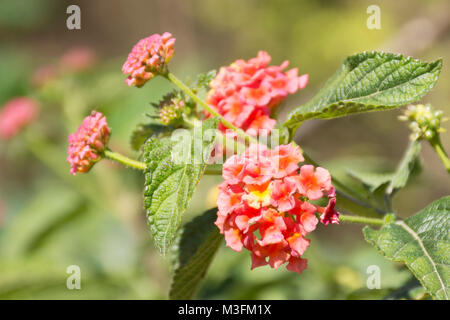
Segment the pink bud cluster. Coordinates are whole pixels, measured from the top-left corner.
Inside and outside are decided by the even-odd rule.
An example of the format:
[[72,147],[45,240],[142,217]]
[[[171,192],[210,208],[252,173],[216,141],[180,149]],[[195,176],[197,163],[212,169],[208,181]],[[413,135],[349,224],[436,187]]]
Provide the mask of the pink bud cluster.
[[287,96],[306,86],[308,82],[308,74],[298,77],[298,69],[294,68],[284,72],[282,71],[288,67],[289,62],[285,61],[279,66],[269,66],[271,58],[267,52],[259,51],[257,56],[247,61],[237,60],[229,66],[221,68],[216,77],[210,83],[211,90],[207,94],[206,102],[217,110],[227,120],[247,133],[254,136],[268,134],[274,127],[276,123],[275,119],[270,118],[271,109],[279,105]]
[[185,102],[182,100],[176,98],[172,98],[172,99],[162,106],[159,113],[160,119],[163,124],[168,125],[172,123],[173,121],[178,119],[182,116],[182,112],[185,106]]
[[31,82],[34,87],[41,88],[65,73],[74,73],[86,71],[93,67],[97,59],[95,52],[88,47],[79,46],[81,47],[73,47],[64,53],[59,60],[59,64],[46,64],[42,65],[35,70],[32,76]]
[[165,72],[167,64],[171,59],[174,53],[174,48],[175,40],[170,33],[166,32],[161,35],[154,34],[146,38],[142,39],[134,46],[122,68],[123,73],[129,75],[125,82],[130,86],[134,85],[140,87],[157,74]]
[[35,100],[25,97],[19,97],[11,100],[6,103],[0,111],[0,138],[5,140],[10,139],[20,132],[25,126],[31,122],[37,117],[39,110],[38,104]]
[[70,71],[75,72],[82,71],[88,69],[94,65],[96,58],[96,56],[93,50],[87,47],[83,47],[74,47],[69,50],[61,57],[60,61],[61,69]]
[[85,173],[89,171],[94,164],[102,158],[110,137],[111,131],[107,124],[106,117],[100,112],[93,111],[89,116],[85,118],[75,133],[69,135],[68,140],[69,144],[67,161],[70,163],[71,167],[70,171],[72,175],[79,173]]
[[[252,144],[244,155],[235,155],[229,158],[223,166],[223,174],[224,182],[219,186],[217,226],[225,237],[227,246],[236,251],[240,251],[244,248],[251,251],[252,263],[252,269],[269,264],[273,268],[277,268],[286,262],[288,270],[300,273],[307,267],[307,261],[301,257],[311,242],[304,237],[314,230],[319,220],[316,215],[320,217],[321,222],[325,224],[338,222],[339,213],[334,209],[336,203],[335,190],[331,182],[331,176],[326,169],[309,165],[298,166],[298,163],[304,161],[300,148],[292,145],[281,145],[270,151],[262,145]],[[308,201],[320,199],[325,196],[329,199],[327,207],[322,207]]]

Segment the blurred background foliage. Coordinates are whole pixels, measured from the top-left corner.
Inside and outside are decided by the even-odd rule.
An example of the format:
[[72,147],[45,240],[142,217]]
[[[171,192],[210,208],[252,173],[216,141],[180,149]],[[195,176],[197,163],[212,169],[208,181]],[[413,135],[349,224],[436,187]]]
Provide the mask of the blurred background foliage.
[[[171,64],[172,72],[187,77],[226,65],[239,58],[249,59],[260,50],[269,51],[276,65],[289,58],[290,65],[310,75],[310,83],[306,89],[288,100],[283,106],[281,117],[292,107],[308,100],[349,54],[366,50],[384,50],[398,52],[426,60],[443,57],[444,65],[437,87],[423,99],[450,114],[450,7],[448,1],[403,0],[399,1],[257,0],[193,0],[111,1],[1,0],[0,8],[0,106],[15,96],[29,95],[39,99],[42,105],[39,120],[25,132],[9,141],[0,141],[0,299],[76,299],[80,298],[111,299],[165,299],[170,285],[170,271],[167,262],[155,250],[151,241],[142,204],[143,175],[106,161],[96,166],[89,175],[69,176],[69,165],[65,162],[68,133],[75,131],[82,118],[95,108],[105,114],[113,131],[111,145],[113,149],[137,157],[129,145],[129,136],[135,126],[144,120],[150,102],[154,102],[170,89],[164,80],[154,80],[142,89],[128,88],[124,83],[121,67],[131,47],[141,38],[153,33],[172,32],[177,39],[175,56]],[[341,225],[319,228],[311,237],[311,245],[306,254],[310,266],[301,276],[279,269],[260,268],[251,272],[249,253],[236,253],[222,246],[197,297],[207,299],[369,299],[411,297],[409,291],[417,285],[404,267],[387,261],[363,240],[360,226]],[[397,120],[398,110],[324,121],[310,121],[299,130],[295,140],[315,158],[343,176],[347,168],[363,167],[373,163],[382,170],[394,169],[408,143],[408,127]],[[413,214],[432,201],[450,193],[448,175],[431,148],[423,144],[423,172],[395,197],[394,208],[403,217]],[[32,86],[32,74],[42,65],[57,65],[66,51],[82,46],[94,51],[97,58],[93,66],[78,72],[65,72],[39,90]],[[206,177],[201,181],[184,221],[213,206],[217,190],[211,186],[221,181],[215,177]],[[77,3],[81,9],[81,30],[67,30],[66,25],[66,7]],[[368,30],[366,7],[375,3],[381,7],[381,30]],[[381,290],[366,289],[366,268],[377,264],[381,270]],[[81,290],[67,290],[68,265],[80,265],[82,275]],[[441,136],[446,149],[450,150],[450,135]]]

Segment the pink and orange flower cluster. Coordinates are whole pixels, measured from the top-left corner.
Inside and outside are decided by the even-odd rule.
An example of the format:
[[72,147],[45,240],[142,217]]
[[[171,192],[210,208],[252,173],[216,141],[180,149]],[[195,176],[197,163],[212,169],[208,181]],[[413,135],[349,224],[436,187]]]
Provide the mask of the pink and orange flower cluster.
[[165,72],[167,64],[171,59],[174,53],[174,48],[175,40],[170,33],[166,32],[161,35],[154,34],[146,38],[142,39],[134,46],[122,68],[123,73],[129,75],[125,82],[130,86],[134,85],[140,87],[156,75]]
[[[218,216],[215,223],[225,237],[227,246],[236,251],[240,251],[244,248],[251,251],[252,269],[269,264],[274,269],[286,263],[288,270],[300,273],[307,267],[307,260],[302,257],[310,242],[305,236],[316,228],[319,220],[326,225],[330,223],[338,223],[339,214],[334,208],[336,203],[335,192],[329,172],[324,168],[298,164],[304,160],[300,148],[291,144],[278,146],[271,151],[262,145],[252,144],[243,155],[235,155],[229,158],[223,166],[223,174],[224,182],[219,186],[218,207]],[[325,196],[329,199],[327,207],[322,207],[308,201],[318,200]]]
[[[247,133],[254,136],[261,135],[267,135],[274,128],[276,121],[270,117],[271,110],[282,102],[288,94],[292,94],[305,87],[308,82],[308,74],[298,77],[298,69],[294,68],[284,72],[282,71],[288,67],[289,62],[285,61],[279,66],[269,66],[271,59],[270,55],[264,51],[259,51],[257,56],[247,61],[237,60],[229,66],[221,68],[216,77],[210,83],[211,90],[207,94],[206,102],[217,110],[227,120]],[[222,131],[226,128],[221,126]]]
[[100,112],[93,111],[89,116],[85,118],[75,133],[69,135],[68,140],[69,144],[67,161],[70,163],[71,167],[70,171],[72,175],[79,173],[87,173],[95,163],[101,159],[109,141],[111,130],[107,124],[106,117]]

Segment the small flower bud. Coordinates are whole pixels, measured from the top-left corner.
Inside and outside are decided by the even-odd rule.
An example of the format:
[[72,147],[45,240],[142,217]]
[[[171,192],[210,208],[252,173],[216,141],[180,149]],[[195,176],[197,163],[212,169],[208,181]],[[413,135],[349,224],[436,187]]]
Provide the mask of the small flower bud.
[[160,110],[159,114],[160,120],[164,125],[172,125],[177,123],[181,121],[184,113],[188,113],[189,110],[185,109],[186,104],[182,99],[178,98],[176,94],[170,93],[161,100],[157,106]]
[[444,130],[441,126],[441,123],[447,119],[442,118],[443,113],[439,110],[435,110],[429,105],[409,105],[404,112],[405,113],[397,118],[402,121],[410,121],[409,127],[412,132],[410,136],[411,140],[415,140],[423,138],[427,139],[431,139],[438,133]]
[[161,35],[154,34],[146,38],[142,39],[134,46],[122,68],[123,73],[129,75],[125,82],[130,86],[134,85],[140,87],[156,75],[166,72],[168,62],[170,61],[174,53],[174,48],[175,40],[170,33],[167,32]]
[[68,138],[69,143],[67,160],[71,166],[70,174],[74,175],[77,173],[85,173],[89,171],[94,164],[102,158],[110,137],[111,130],[107,125],[106,118],[99,112],[93,111],[89,116],[84,119],[82,123],[74,134],[70,134]]

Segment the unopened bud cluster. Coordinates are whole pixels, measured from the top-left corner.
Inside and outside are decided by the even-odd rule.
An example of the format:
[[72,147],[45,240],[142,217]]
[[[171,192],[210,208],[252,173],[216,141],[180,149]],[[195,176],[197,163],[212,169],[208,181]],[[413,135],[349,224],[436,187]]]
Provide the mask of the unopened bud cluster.
[[171,98],[169,101],[164,103],[161,108],[159,113],[161,122],[166,125],[172,124],[183,118],[182,117],[183,111],[184,111],[185,103],[184,101],[177,98]]
[[439,110],[435,110],[428,104],[424,105],[420,104],[418,105],[409,105],[406,109],[403,115],[399,116],[399,120],[409,122],[409,127],[412,132],[410,136],[411,140],[415,140],[424,138],[428,140],[432,139],[439,133],[446,131],[441,127],[441,123],[449,119],[443,117],[443,113]]

